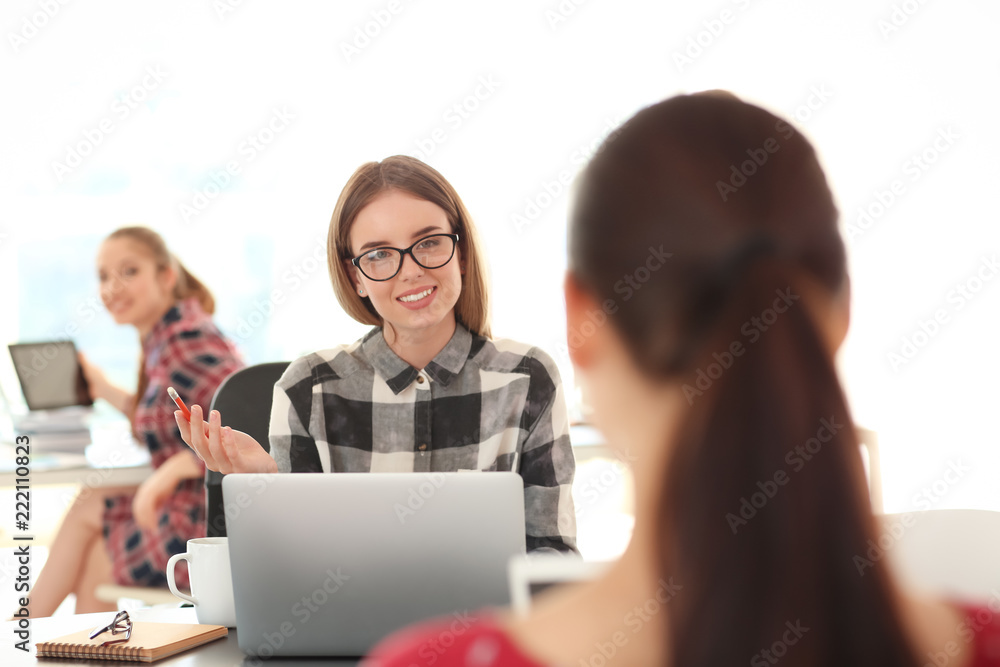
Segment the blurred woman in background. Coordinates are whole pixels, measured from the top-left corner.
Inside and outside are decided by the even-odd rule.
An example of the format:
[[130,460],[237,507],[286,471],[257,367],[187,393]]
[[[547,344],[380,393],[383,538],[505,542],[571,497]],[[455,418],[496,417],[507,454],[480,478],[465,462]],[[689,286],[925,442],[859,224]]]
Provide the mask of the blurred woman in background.
[[[83,488],[62,523],[44,567],[30,593],[30,612],[33,617],[50,616],[70,592],[76,594],[76,613],[114,610],[117,605],[96,599],[96,586],[107,583],[141,586],[166,586],[166,562],[173,554],[185,551],[187,539],[205,536],[204,466],[182,441],[173,418],[174,407],[165,390],[172,385],[186,403],[210,403],[217,387],[229,374],[244,366],[236,349],[213,324],[214,300],[207,288],[183,267],[156,232],[139,226],[117,229],[101,245],[97,261],[102,301],[117,323],[136,327],[142,348],[136,393],[110,383],[101,370],[80,356],[93,399],[104,399],[129,417],[134,436],[149,448],[155,472],[138,487]],[[177,573],[178,586],[188,586],[186,568]]]
[[599,580],[541,593],[525,618],[490,611],[459,636],[445,620],[402,632],[376,649],[366,664],[397,667],[434,657],[436,665],[674,665],[678,667],[740,665],[915,667],[928,661],[953,666],[1000,665],[1000,611],[917,597],[899,589],[885,560],[866,556],[881,536],[870,506],[857,437],[833,363],[849,321],[849,284],[834,200],[811,145],[787,123],[730,95],[715,93],[673,98],[640,111],[606,142],[580,178],[569,225],[569,268],[565,290],[571,355],[598,426],[614,448],[630,454],[635,482],[635,530],[626,552]]

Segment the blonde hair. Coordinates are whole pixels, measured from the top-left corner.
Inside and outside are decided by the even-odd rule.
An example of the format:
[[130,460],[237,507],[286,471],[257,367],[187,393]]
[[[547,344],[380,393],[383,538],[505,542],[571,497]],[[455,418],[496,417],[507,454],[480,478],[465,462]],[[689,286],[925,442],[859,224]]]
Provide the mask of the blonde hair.
[[454,188],[439,172],[416,158],[405,156],[392,156],[381,161],[365,163],[354,172],[340,194],[331,219],[328,236],[328,265],[334,292],[343,309],[358,322],[383,327],[384,322],[369,300],[357,294],[346,265],[351,261],[350,230],[359,212],[379,195],[390,190],[399,190],[436,205],[445,211],[453,232],[459,235],[458,245],[465,270],[462,289],[454,310],[457,320],[471,332],[486,337],[491,337],[489,310],[489,291],[479,237],[471,217]]
[[[205,285],[186,269],[168,249],[162,237],[151,229],[141,226],[130,226],[117,229],[108,236],[106,240],[127,239],[143,247],[153,260],[158,270],[173,269],[178,277],[172,294],[175,301],[196,297],[204,313],[211,315],[214,311],[215,303],[214,298]],[[136,428],[134,417],[136,407],[148,385],[148,377],[145,371],[145,354],[140,345],[140,361],[136,393],[129,415],[134,432]]]

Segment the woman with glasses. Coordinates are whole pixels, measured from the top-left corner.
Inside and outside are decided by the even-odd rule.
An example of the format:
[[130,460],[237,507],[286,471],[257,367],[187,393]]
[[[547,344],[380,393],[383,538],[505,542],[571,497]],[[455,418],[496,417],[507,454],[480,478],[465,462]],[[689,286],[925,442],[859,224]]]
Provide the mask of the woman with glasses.
[[[570,217],[568,274],[565,283],[568,326],[577,327],[609,298],[619,305],[606,324],[569,350],[598,424],[612,447],[630,450],[635,483],[635,529],[624,555],[596,580],[544,591],[524,617],[489,612],[458,634],[448,619],[401,632],[374,650],[365,666],[390,667],[435,663],[438,667],[574,665],[672,666],[677,667],[744,665],[891,667],[1000,665],[1000,598],[978,606],[922,598],[898,586],[884,557],[872,556],[871,545],[885,541],[871,510],[858,441],[833,362],[850,320],[845,251],[833,198],[812,146],[785,121],[730,96],[714,93],[673,98],[640,111],[604,144],[582,174]],[[648,262],[660,245],[670,256],[629,299],[617,298],[616,283]]]
[[209,416],[207,438],[200,407],[192,407],[190,425],[176,413],[183,436],[210,468],[222,472],[431,472],[468,470],[517,471],[524,480],[527,550],[575,551],[575,516],[570,492],[575,468],[569,437],[565,400],[555,364],[541,349],[490,336],[488,292],[478,237],[473,222],[454,188],[434,169],[412,157],[398,156],[362,165],[348,181],[335,207],[328,236],[329,269],[337,299],[348,314],[374,328],[359,341],[311,354],[294,361],[275,386],[269,433],[270,455],[250,437],[222,425],[218,411]]

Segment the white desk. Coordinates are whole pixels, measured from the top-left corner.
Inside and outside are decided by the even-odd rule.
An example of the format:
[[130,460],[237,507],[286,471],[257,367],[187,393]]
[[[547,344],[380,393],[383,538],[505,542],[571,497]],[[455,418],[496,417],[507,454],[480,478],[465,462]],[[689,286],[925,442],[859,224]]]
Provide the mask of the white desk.
[[[31,448],[31,485],[56,485],[83,484],[93,488],[100,487],[138,485],[148,477],[152,471],[148,452],[137,444],[120,438],[94,438],[98,442],[88,445],[83,452],[60,452]],[[598,457],[615,458],[614,452],[605,445],[602,435],[593,427],[585,425],[574,425],[571,429],[571,440],[577,461],[583,461]],[[9,442],[0,442],[0,486],[13,486],[16,450],[14,444]]]
[[570,440],[573,448],[575,460],[581,462],[596,458],[616,459],[619,455],[606,444],[603,434],[596,428],[588,424],[575,424],[570,426]]
[[[30,446],[30,481],[32,488],[45,485],[80,484],[93,488],[100,487],[137,485],[146,479],[152,471],[149,453],[132,439],[127,429],[127,422],[91,426],[91,443],[81,451],[54,451],[40,446]],[[0,485],[13,486],[17,451],[14,443],[6,440],[0,444]],[[32,434],[26,434],[31,445]]]
[[[119,486],[137,486],[150,476],[152,468],[148,451],[133,442],[131,438],[110,440],[103,438],[97,438],[81,452],[71,453],[50,451],[30,447],[28,484],[30,495],[31,534],[37,538],[36,546],[46,546],[54,537],[57,526],[76,491],[72,487],[84,489]],[[13,443],[2,442],[0,448],[0,498],[9,499],[8,507],[14,508],[17,461],[18,451]],[[12,512],[9,520],[0,525],[0,548],[14,547],[14,516]]]
[[[0,664],[5,666],[24,665],[33,665],[58,667],[63,665],[108,664],[103,662],[67,659],[50,659],[38,660],[35,656],[35,643],[50,640],[84,629],[92,629],[109,622],[114,613],[100,613],[31,619],[30,653],[26,653],[14,647],[14,643],[21,640],[13,633],[17,627],[16,622],[6,621],[2,632],[4,640],[0,648]],[[158,666],[213,667],[257,664],[267,667],[281,667],[287,665],[357,665],[358,661],[354,659],[310,658],[274,658],[264,661],[249,659],[239,650],[236,630],[230,627],[228,636],[153,663]],[[198,623],[193,608],[177,609],[141,609],[130,612],[133,621],[188,623]]]

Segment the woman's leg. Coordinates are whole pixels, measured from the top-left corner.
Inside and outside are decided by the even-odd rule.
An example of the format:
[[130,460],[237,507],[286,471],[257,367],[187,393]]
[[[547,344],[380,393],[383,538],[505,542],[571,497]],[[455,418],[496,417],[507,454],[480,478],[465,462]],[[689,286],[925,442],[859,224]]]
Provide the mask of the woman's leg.
[[108,488],[86,489],[80,493],[67,513],[49,550],[48,559],[29,595],[29,609],[32,617],[51,616],[69,593],[78,589],[84,573],[92,574],[89,570],[89,562],[95,543],[104,548],[102,536],[102,521],[105,497],[133,493],[136,487],[110,487]]
[[96,589],[99,585],[113,583],[112,564],[103,537],[99,537],[93,541],[86,559],[86,563],[80,575],[78,585],[74,590],[76,597],[75,614],[115,611],[117,607],[116,601],[108,602],[100,600],[96,597]]

